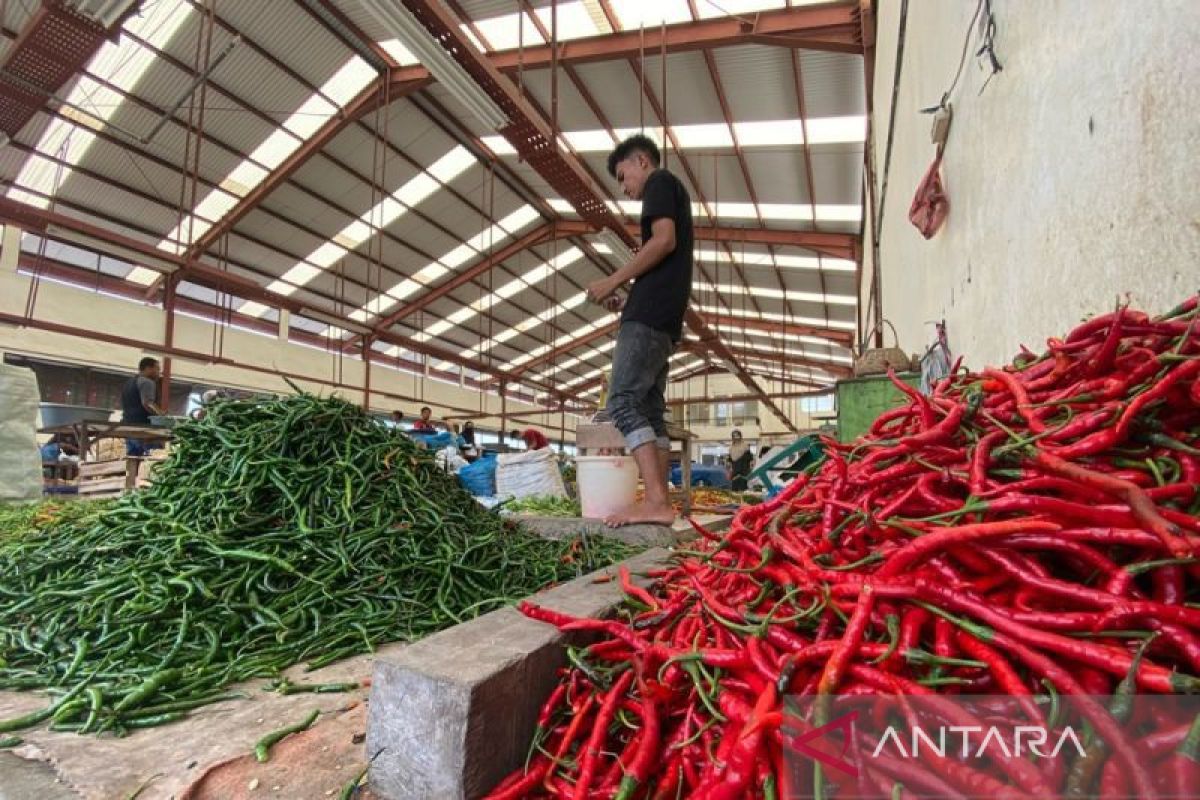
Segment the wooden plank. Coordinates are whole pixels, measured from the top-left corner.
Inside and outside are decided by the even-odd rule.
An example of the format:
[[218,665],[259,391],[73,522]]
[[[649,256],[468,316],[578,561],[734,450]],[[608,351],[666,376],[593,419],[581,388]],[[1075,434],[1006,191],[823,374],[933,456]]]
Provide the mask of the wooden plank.
[[127,470],[127,464],[125,458],[94,462],[84,462],[79,465],[79,474],[81,478],[86,478],[119,474],[124,475]]
[[100,492],[113,491],[119,494],[125,490],[126,486],[126,477],[122,475],[118,477],[98,480],[84,481],[79,484],[79,494],[92,494]]

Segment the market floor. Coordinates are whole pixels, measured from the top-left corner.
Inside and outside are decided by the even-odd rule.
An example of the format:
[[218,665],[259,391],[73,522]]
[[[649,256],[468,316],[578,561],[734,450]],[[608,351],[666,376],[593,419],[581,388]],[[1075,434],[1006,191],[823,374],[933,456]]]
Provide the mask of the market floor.
[[[368,686],[352,693],[280,695],[263,691],[268,681],[257,680],[233,688],[246,694],[247,699],[222,702],[199,710],[186,720],[159,728],[136,731],[121,739],[48,732],[44,727],[19,733],[26,742],[16,749],[0,753],[0,800],[124,800],[142,788],[137,800],[180,800],[191,786],[188,800],[233,800],[263,798],[322,800],[336,795],[366,764],[361,735],[365,732]],[[370,656],[355,657],[310,673],[294,668],[286,672],[296,683],[364,681],[372,675],[374,658],[393,654],[405,645],[392,643]],[[271,762],[259,765],[251,756],[255,743],[266,733],[299,722],[315,707],[322,711],[319,721],[304,735],[291,737],[273,748]],[[0,692],[0,720],[43,707],[46,699],[41,694]]]

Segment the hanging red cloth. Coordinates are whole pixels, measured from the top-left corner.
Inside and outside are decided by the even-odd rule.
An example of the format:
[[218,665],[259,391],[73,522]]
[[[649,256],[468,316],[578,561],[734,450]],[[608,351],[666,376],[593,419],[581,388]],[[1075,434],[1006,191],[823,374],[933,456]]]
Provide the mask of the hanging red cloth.
[[944,222],[949,212],[949,203],[940,172],[942,153],[940,148],[936,157],[928,169],[917,189],[909,210],[909,219],[925,239],[931,239],[936,234]]

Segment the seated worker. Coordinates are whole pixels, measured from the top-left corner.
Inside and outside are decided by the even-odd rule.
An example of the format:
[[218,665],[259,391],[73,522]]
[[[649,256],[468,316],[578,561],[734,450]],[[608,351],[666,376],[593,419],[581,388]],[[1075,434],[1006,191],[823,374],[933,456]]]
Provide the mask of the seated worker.
[[540,432],[533,428],[529,428],[523,431],[515,430],[510,432],[511,439],[519,439],[523,440],[529,450],[538,450],[547,448],[549,445],[549,440]]
[[399,410],[394,410],[391,415],[391,421],[395,426],[399,426],[403,424],[404,418],[404,413]]
[[421,408],[420,412],[420,416],[412,425],[411,431],[423,433],[435,433],[435,428],[431,418],[432,411],[430,407],[426,406]]
[[[150,416],[155,415],[161,416],[164,412],[156,402],[158,381],[160,376],[160,367],[157,359],[150,357],[140,359],[137,374],[126,383],[121,393],[122,411],[122,423],[129,425],[150,425]],[[126,439],[127,456],[145,456],[154,448],[141,439]]]

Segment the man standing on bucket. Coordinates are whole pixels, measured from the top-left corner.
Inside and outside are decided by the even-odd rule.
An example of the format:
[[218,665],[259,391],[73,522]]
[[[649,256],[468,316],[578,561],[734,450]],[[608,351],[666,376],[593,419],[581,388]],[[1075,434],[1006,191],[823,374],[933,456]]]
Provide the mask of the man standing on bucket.
[[[667,491],[670,448],[664,419],[669,360],[682,335],[682,326],[690,295],[693,266],[693,227],[690,196],[678,178],[660,166],[659,147],[645,135],[635,135],[620,143],[608,157],[607,168],[629,199],[642,201],[641,222],[642,247],[627,265],[588,286],[589,298],[615,311],[623,308],[614,356],[606,409],[636,461],[645,489],[645,499],[625,512],[611,515],[606,521],[612,527],[636,523],[672,524],[675,515]],[[631,280],[635,281],[624,302],[615,292]]]

